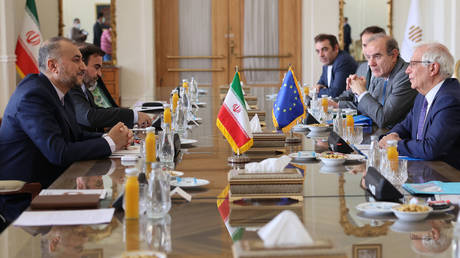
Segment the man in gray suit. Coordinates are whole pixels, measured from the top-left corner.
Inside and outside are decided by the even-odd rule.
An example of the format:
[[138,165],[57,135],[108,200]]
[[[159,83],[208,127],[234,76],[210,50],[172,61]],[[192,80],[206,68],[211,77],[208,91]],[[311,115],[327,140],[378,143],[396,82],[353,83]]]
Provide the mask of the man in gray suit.
[[412,107],[417,92],[412,89],[408,76],[405,72],[408,65],[399,55],[399,49],[396,40],[391,37],[380,34],[376,34],[368,40],[365,55],[372,73],[373,77],[368,89],[366,89],[366,79],[362,76],[352,75],[347,78],[347,84],[358,99],[357,109],[363,114],[371,118],[376,125],[380,128],[391,128],[397,123],[403,120]]
[[105,53],[98,47],[94,45],[86,43],[82,43],[79,47],[83,60],[87,67],[87,68],[83,77],[83,83],[81,86],[72,88],[69,93],[74,104],[77,121],[78,123],[84,130],[91,131],[103,132],[105,127],[112,127],[120,121],[124,123],[127,127],[132,128],[135,123],[142,127],[151,126],[152,120],[148,114],[136,111],[126,108],[113,107],[103,108],[96,105],[93,94],[92,94],[90,89],[96,84],[98,79],[101,75],[102,63],[102,57]]
[[[347,84],[347,90],[345,91],[335,99],[337,101],[330,101],[329,104],[336,108],[340,107],[341,108],[350,108],[357,109],[356,97],[351,90]],[[380,27],[376,26],[369,26],[364,29],[360,34],[362,50],[365,51],[367,44],[368,40],[373,36],[377,34],[381,34],[385,35],[386,34],[384,29]],[[367,62],[361,62],[358,66],[356,73],[359,76],[364,76],[366,79],[366,89],[368,89],[372,79],[372,73]]]

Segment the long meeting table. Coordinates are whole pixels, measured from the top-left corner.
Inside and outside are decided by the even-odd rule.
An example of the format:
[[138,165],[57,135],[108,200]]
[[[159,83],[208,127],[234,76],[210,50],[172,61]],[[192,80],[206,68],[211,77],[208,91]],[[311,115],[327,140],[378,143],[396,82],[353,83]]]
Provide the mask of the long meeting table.
[[[192,195],[191,203],[175,196],[172,200],[172,207],[168,215],[162,219],[140,218],[134,225],[124,220],[122,210],[117,210],[110,224],[39,227],[18,227],[11,225],[0,235],[0,257],[121,257],[128,249],[157,250],[167,253],[168,257],[233,257],[232,246],[239,241],[258,239],[257,230],[284,209],[292,210],[299,216],[312,238],[327,241],[329,246],[308,250],[302,257],[415,257],[424,253],[432,253],[439,257],[452,257],[451,239],[453,223],[457,209],[447,214],[441,214],[414,225],[400,222],[390,217],[378,219],[364,216],[355,209],[356,205],[373,199],[360,186],[362,173],[351,173],[348,168],[354,164],[345,164],[345,170],[338,172],[323,171],[321,161],[294,164],[304,175],[303,202],[283,201],[244,200],[237,203],[229,203],[227,198],[228,172],[232,167],[226,160],[232,154],[229,146],[216,127],[215,122],[220,101],[212,88],[206,88],[209,94],[200,97],[200,101],[206,102],[207,106],[199,109],[196,114],[203,119],[199,127],[194,127],[188,137],[199,141],[192,146],[184,147],[181,152],[181,159],[177,164],[175,170],[184,172],[184,176],[206,179],[211,183],[201,187],[183,189]],[[109,207],[123,189],[124,167],[118,158],[75,162],[51,185],[51,189],[101,188],[106,187],[110,194],[101,202],[100,207]],[[460,172],[441,161],[408,161],[409,181],[460,181]],[[299,144],[268,148],[254,148],[248,155],[258,160],[304,150],[319,152],[326,150],[324,138],[310,138],[304,133],[295,134],[302,140]],[[253,88],[250,93],[258,98],[258,108],[266,112],[266,124],[270,129],[272,100],[266,100],[266,95],[276,93],[276,88]],[[435,228],[446,238],[442,244],[429,248],[421,243],[425,240],[412,232],[427,232]],[[85,182],[83,187],[76,182]]]

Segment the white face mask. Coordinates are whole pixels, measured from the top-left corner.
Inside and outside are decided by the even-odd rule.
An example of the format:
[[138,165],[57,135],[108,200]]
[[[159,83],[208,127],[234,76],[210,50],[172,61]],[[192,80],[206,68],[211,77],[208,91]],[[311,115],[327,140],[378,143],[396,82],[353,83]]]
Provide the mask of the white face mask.
[[75,25],[74,23],[74,27],[78,29],[80,29],[81,25],[80,23],[76,23]]

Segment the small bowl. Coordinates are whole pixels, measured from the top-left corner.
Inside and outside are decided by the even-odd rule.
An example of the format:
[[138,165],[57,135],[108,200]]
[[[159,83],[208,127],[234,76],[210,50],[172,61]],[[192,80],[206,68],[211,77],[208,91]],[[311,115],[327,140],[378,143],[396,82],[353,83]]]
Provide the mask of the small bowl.
[[[327,152],[323,152],[318,158],[327,166],[337,166],[343,164],[346,160],[346,156],[343,154],[339,153]],[[328,155],[338,155],[342,157],[333,158],[325,157]]]
[[399,205],[391,208],[393,212],[397,218],[403,221],[419,221],[423,220],[430,214],[433,209],[430,207],[426,205],[418,205],[420,206],[427,207],[427,210],[425,211],[416,212],[406,211],[399,211],[398,208],[399,208],[403,205]]
[[307,125],[308,129],[312,132],[322,132],[328,130],[329,126],[330,125],[326,125],[326,124],[322,126],[318,124],[309,124],[311,125]]

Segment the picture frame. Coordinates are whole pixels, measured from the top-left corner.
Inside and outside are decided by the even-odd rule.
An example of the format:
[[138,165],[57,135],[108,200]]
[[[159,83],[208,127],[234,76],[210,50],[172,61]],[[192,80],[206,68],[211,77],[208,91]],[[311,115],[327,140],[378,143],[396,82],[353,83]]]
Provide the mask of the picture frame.
[[102,12],[104,16],[105,20],[104,24],[108,26],[112,23],[110,23],[111,19],[111,4],[96,4],[95,7],[95,12],[96,10],[95,17],[96,21],[97,19],[97,14],[100,12]]
[[352,248],[353,258],[382,258],[382,245],[380,244],[359,244],[357,245],[353,245]]

